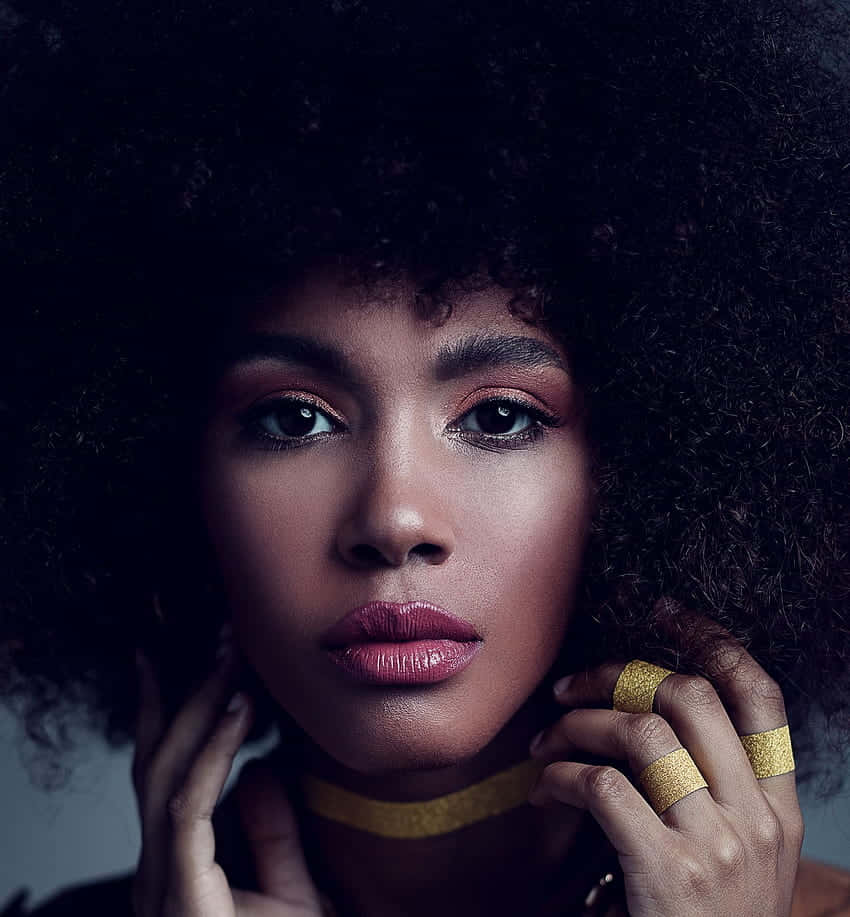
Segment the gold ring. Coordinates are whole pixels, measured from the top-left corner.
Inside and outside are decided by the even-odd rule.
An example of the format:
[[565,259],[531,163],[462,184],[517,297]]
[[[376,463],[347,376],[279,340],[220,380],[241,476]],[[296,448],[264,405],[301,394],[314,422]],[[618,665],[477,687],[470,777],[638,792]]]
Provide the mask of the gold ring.
[[638,780],[643,788],[653,809],[659,816],[676,802],[696,790],[708,786],[704,778],[686,749],[681,747],[649,764],[638,776]]
[[635,659],[628,663],[620,674],[614,688],[612,705],[614,710],[632,713],[651,713],[656,690],[663,680],[674,673],[670,670],[641,660]]
[[739,736],[756,778],[760,779],[787,773],[796,770],[791,743],[788,724],[774,729],[758,733]]

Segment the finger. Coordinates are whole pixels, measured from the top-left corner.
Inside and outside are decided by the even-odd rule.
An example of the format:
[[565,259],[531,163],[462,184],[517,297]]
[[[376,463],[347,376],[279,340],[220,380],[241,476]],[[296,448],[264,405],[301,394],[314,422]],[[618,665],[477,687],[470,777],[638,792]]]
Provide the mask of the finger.
[[[219,665],[187,705],[183,708],[162,737],[163,712],[161,703],[157,704],[159,723],[156,729],[151,724],[144,748],[135,765],[135,782],[141,821],[142,845],[134,890],[137,909],[144,916],[161,913],[163,899],[168,879],[168,865],[164,859],[169,837],[168,810],[169,799],[185,779],[200,746],[208,736],[228,698],[238,669],[232,656],[225,654],[219,660]],[[156,732],[161,734],[157,742],[154,738]]]
[[[557,723],[544,732],[540,744],[532,751],[533,756],[544,761],[554,760],[584,752],[610,759],[626,760],[632,772],[638,776],[649,765],[682,746],[680,739],[666,720],[655,714],[636,714],[594,708],[573,710],[561,717]],[[711,831],[720,824],[719,812],[707,787],[694,790],[671,805],[660,817],[671,828],[691,828],[697,824],[701,830]]]
[[668,829],[625,775],[615,767],[603,765],[590,765],[569,761],[558,761],[545,766],[529,795],[529,802],[535,805],[546,806],[558,803],[589,811],[620,856],[636,856],[645,859],[649,850],[660,850],[669,841]]
[[[779,686],[744,648],[727,640],[719,645],[707,664],[712,680],[729,711],[738,733],[746,736],[773,730],[788,723],[783,695]],[[788,802],[796,799],[796,774],[792,771],[762,778],[758,781],[766,795],[773,800]]]
[[163,732],[164,722],[161,696],[151,662],[140,648],[136,650],[136,667],[138,683],[138,709],[135,732],[134,754],[132,765],[132,778],[138,796],[140,794],[143,778]]
[[[713,798],[722,805],[742,807],[752,812],[761,811],[765,802],[737,732],[717,692],[709,681],[701,677],[672,674],[663,680],[655,692],[653,711],[668,721],[709,784]],[[572,707],[610,705],[616,683],[624,667],[624,663],[611,663],[578,675],[570,681],[567,689],[557,695],[558,701]]]
[[235,792],[243,829],[253,854],[256,874],[260,890],[293,907],[302,907],[320,912],[321,902],[306,863],[295,813],[282,781],[268,762],[256,758],[246,764],[240,773]]
[[249,731],[252,720],[253,707],[247,694],[239,691],[232,699],[206,743],[194,761],[181,788],[169,798],[167,807],[172,835],[171,853],[173,869],[170,887],[179,886],[179,892],[173,896],[182,901],[202,901],[211,890],[204,888],[215,862],[215,841],[212,816],[232,766],[234,758]]
[[[695,643],[697,660],[702,665],[726,708],[737,735],[749,735],[769,731],[788,724],[783,696],[780,687],[733,636],[716,622],[669,599],[665,599],[667,614],[660,619],[662,626],[671,627],[673,623],[701,636]],[[759,779],[758,784],[770,802],[788,813],[798,811],[795,772],[789,772]]]
[[240,670],[239,662],[234,652],[223,654],[217,666],[175,716],[151,761],[146,777],[145,818],[153,825],[161,821],[168,799],[184,781],[192,764],[217,722],[233,692]]

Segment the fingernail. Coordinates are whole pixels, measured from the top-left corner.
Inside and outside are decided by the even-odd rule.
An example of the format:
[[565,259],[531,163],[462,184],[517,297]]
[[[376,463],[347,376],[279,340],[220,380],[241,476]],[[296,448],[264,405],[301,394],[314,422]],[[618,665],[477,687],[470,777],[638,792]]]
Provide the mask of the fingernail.
[[543,738],[544,730],[542,730],[535,735],[530,744],[529,750],[532,755],[539,749],[542,743]]
[[243,691],[238,691],[233,697],[228,704],[227,711],[229,713],[235,712],[245,707],[248,702],[248,695]]
[[555,695],[560,695],[565,693],[573,679],[574,675],[568,675],[563,677],[556,682],[553,687],[553,691]]

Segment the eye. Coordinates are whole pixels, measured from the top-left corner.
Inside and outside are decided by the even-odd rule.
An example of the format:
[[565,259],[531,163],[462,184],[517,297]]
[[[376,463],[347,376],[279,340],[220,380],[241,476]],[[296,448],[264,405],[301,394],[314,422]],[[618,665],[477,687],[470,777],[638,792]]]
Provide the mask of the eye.
[[[543,427],[557,425],[558,418],[534,407],[513,399],[501,398],[486,400],[477,405],[462,418],[459,426],[454,428],[457,432],[468,432],[493,441],[503,440],[507,443],[532,440],[544,435]],[[464,421],[468,418],[472,420],[473,427],[464,426]],[[521,423],[522,419],[530,419],[531,423]]]
[[319,434],[332,433],[337,428],[343,426],[337,421],[331,420],[327,414],[311,402],[304,399],[282,398],[272,401],[267,401],[253,407],[238,418],[244,429],[244,433],[249,439],[271,441],[274,448],[288,448],[300,445],[308,439],[321,438]]
[[[263,402],[250,408],[238,418],[243,428],[242,435],[250,442],[259,442],[273,450],[294,448],[325,439],[327,435],[344,429],[344,425],[331,417],[311,401],[286,397]],[[544,427],[558,425],[559,418],[517,400],[500,398],[483,401],[461,417],[460,424],[449,428],[450,432],[467,434],[471,439],[505,448],[522,445],[539,439],[545,435]],[[467,419],[472,420],[472,426],[465,426]],[[522,424],[522,419],[531,420]]]

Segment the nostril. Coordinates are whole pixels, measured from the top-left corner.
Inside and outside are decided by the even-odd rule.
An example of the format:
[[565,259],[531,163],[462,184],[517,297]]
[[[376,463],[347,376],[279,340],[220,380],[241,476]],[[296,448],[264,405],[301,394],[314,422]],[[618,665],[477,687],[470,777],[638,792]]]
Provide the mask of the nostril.
[[418,546],[413,550],[423,555],[428,556],[440,553],[442,549],[436,545],[424,543],[424,544]]
[[373,565],[385,562],[384,557],[378,549],[366,544],[358,544],[352,550],[352,554],[357,561],[364,564]]
[[443,554],[443,549],[438,545],[427,543],[421,543],[410,550],[407,555],[401,557],[395,562],[391,556],[373,546],[362,542],[351,549],[351,555],[357,563],[365,566],[388,565],[396,565],[404,562],[407,556],[414,554],[428,558]]

